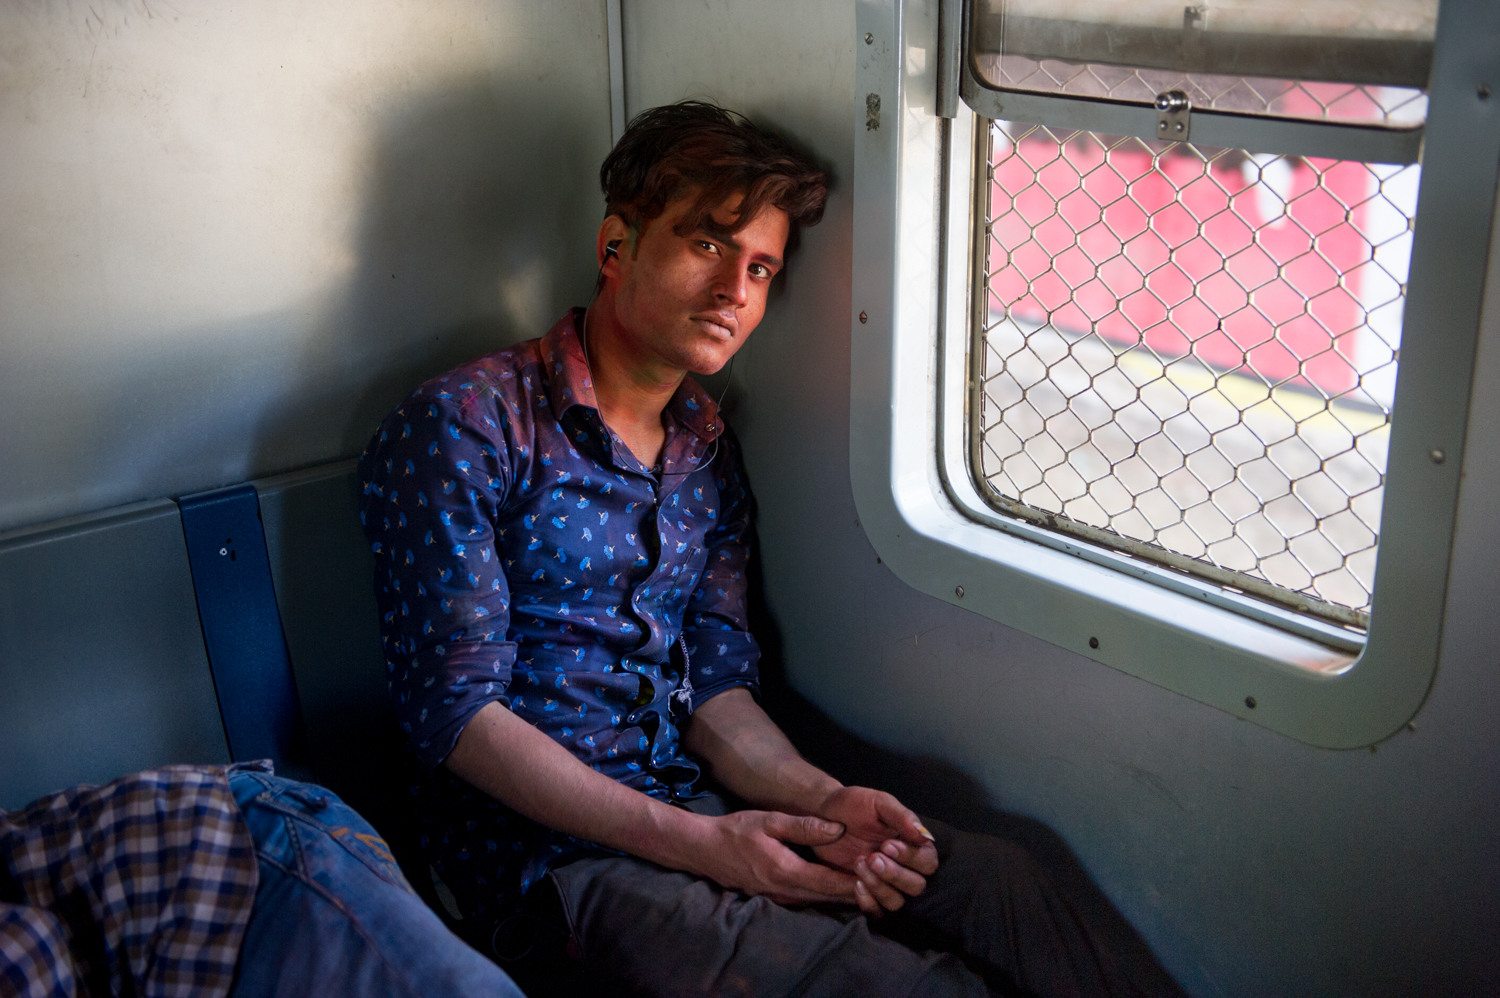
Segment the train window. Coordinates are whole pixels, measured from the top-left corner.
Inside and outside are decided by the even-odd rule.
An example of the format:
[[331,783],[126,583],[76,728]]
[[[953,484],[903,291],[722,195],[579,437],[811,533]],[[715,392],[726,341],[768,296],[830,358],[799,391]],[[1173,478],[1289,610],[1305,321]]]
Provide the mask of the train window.
[[1330,621],[1362,629],[1368,626],[1419,166],[1279,155],[994,121],[977,142],[986,195],[977,205],[977,280],[970,463],[984,496],[999,509],[1094,543],[1136,555]]
[[[856,131],[852,471],[862,523],[883,560],[913,586],[1315,745],[1364,745],[1396,731],[1418,710],[1434,671],[1478,308],[1495,193],[1496,163],[1473,143],[1500,138],[1467,63],[1482,46],[1458,31],[1438,32],[1436,3],[1311,0],[1296,9],[1232,3],[998,0],[859,6],[861,114]],[[1496,17],[1477,1],[1445,0],[1444,17]]]
[[[1006,122],[993,122],[977,145],[988,184],[975,206],[978,264],[976,304],[970,463],[986,499],[1004,511],[1348,627],[1367,628],[1419,167],[1208,147],[1173,140],[1182,123],[1161,115],[1157,134],[1144,138]],[[987,0],[976,5],[971,35],[975,73],[989,88],[1101,98],[1123,104],[1175,100],[1188,108],[1406,129],[1423,124],[1436,4],[1324,3],[1290,19],[1255,8],[1095,1],[1061,21],[1042,2]]]

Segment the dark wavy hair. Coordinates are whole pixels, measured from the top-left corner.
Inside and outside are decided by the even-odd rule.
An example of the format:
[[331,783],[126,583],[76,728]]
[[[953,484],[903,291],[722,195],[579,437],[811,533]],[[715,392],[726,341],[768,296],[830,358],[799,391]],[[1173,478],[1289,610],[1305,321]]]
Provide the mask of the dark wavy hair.
[[606,214],[615,214],[637,229],[662,214],[673,199],[695,193],[693,203],[674,229],[680,236],[698,230],[713,210],[734,193],[744,194],[730,232],[743,228],[767,205],[786,211],[791,223],[787,249],[795,247],[800,227],[815,225],[822,217],[828,190],[828,177],[810,157],[779,136],[757,127],[742,115],[705,101],[688,100],[643,111],[631,120],[624,134],[600,167],[600,183],[606,198]]

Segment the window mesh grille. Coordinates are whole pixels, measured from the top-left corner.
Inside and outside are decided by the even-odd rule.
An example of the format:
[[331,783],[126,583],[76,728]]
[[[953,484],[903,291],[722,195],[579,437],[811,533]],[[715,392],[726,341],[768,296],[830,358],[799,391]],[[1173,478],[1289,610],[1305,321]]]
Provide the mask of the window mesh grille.
[[1040,59],[1020,55],[980,53],[975,66],[990,85],[1000,88],[1079,97],[1099,98],[1151,104],[1159,93],[1182,89],[1195,109],[1404,128],[1420,127],[1426,120],[1428,100],[1426,92],[1417,88],[1232,76]]
[[989,122],[979,255],[985,293],[976,310],[973,469],[990,500],[1004,511],[1347,625],[1367,627],[1419,167],[1268,155],[1002,122]]

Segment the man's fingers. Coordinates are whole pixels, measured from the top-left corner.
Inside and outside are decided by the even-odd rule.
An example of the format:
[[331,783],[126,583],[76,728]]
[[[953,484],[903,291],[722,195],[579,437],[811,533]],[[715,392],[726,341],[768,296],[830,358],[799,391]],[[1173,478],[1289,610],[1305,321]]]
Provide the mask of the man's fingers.
[[[856,871],[859,887],[875,899],[883,910],[892,911],[900,909],[905,904],[905,896],[900,890],[883,880],[873,868],[874,862],[862,857],[856,863]],[[884,865],[888,867],[892,865],[887,861]]]
[[884,912],[861,881],[856,880],[855,885],[856,904],[867,916],[878,918]]
[[868,865],[878,878],[896,890],[907,896],[916,896],[925,889],[926,881],[922,875],[880,853],[876,853],[868,859]]
[[845,903],[852,897],[858,897],[855,887],[855,878],[847,874],[819,864],[809,863],[797,857],[783,869],[782,883],[776,888],[778,896],[786,897],[802,903]]
[[885,911],[874,898],[861,880],[855,880],[855,893],[856,903],[863,913],[872,918],[880,918]]
[[888,839],[881,846],[881,852],[890,857],[900,864],[924,876],[932,876],[936,871],[939,864],[936,848],[930,843],[924,843],[919,847],[910,845],[897,839]]
[[778,812],[768,812],[765,828],[768,834],[782,841],[811,846],[826,845],[835,841],[845,832],[842,824],[813,816],[796,817]]
[[875,803],[877,814],[883,823],[894,830],[906,842],[915,845],[933,841],[933,835],[922,823],[916,813],[905,807],[892,795],[881,793],[876,796]]

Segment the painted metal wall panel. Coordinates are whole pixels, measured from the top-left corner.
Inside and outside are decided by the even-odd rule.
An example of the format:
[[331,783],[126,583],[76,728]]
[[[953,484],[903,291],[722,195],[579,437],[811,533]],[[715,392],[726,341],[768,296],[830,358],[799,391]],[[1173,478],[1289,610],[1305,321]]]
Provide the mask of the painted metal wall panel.
[[176,505],[159,500],[52,524],[44,529],[0,533],[0,808],[15,808],[41,795],[78,782],[104,783],[125,772],[174,763],[223,764],[229,757],[199,623],[187,553]]
[[378,417],[423,378],[509,342],[538,334],[592,286],[591,239],[603,206],[594,176],[610,142],[605,10],[600,0],[275,1],[227,6],[207,0],[62,0],[0,4],[0,378],[0,529],[161,495],[187,493],[357,453]]
[[[833,751],[818,728],[800,728],[805,749],[844,761],[849,771],[877,774],[917,806],[997,829],[1007,825],[998,810],[1041,819],[1054,828],[1190,990],[1197,995],[1489,993],[1500,978],[1500,828],[1493,790],[1500,775],[1500,687],[1493,680],[1496,605],[1500,605],[1500,295],[1492,291],[1482,334],[1441,663],[1431,695],[1409,731],[1358,753],[1313,749],[913,591],[880,566],[857,524],[848,481],[850,317],[861,309],[850,297],[853,131],[864,110],[853,91],[854,67],[866,44],[855,30],[854,4],[711,0],[702,6],[625,3],[627,87],[631,111],[688,96],[710,96],[789,130],[829,162],[837,183],[825,222],[810,232],[732,375],[730,420],[740,433],[756,495],[769,621],[764,640],[798,695],[863,742]],[[1492,255],[1490,289],[1500,285],[1500,270]]]

